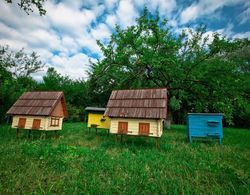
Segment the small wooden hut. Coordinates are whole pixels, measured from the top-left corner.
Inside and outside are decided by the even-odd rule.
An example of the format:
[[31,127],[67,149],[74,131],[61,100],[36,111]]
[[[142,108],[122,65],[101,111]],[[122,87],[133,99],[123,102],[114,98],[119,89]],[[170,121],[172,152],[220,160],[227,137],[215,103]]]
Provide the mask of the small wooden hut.
[[161,137],[163,130],[163,122],[167,115],[167,88],[156,88],[154,89],[144,89],[122,90],[115,90],[111,93],[104,116],[110,117],[110,133],[116,134],[137,135],[156,137]]
[[63,118],[67,117],[68,113],[67,112],[65,99],[64,95],[62,91],[41,91],[39,92],[26,92],[22,94],[22,95],[14,104],[8,111],[7,114],[12,116],[12,128],[22,129],[51,131],[52,130],[61,130],[62,128]]
[[104,116],[105,108],[95,107],[86,107],[85,110],[87,114],[88,118],[88,128],[94,127],[98,128],[109,129],[110,127],[110,121],[109,117],[106,117]]

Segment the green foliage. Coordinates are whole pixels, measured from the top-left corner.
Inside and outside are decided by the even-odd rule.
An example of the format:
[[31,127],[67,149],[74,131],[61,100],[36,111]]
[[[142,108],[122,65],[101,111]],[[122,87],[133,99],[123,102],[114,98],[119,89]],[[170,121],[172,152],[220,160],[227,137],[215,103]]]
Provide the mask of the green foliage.
[[88,85],[86,81],[82,80],[73,80],[68,77],[69,76],[64,76],[56,72],[57,71],[53,68],[49,68],[46,74],[43,78],[43,82],[38,84],[37,86],[37,90],[49,90],[47,91],[54,90],[59,91],[59,90],[63,91],[66,99],[67,107],[69,115],[68,121],[79,121],[83,120],[84,116],[84,109],[90,104],[91,100],[91,96],[89,96],[88,91]]
[[123,144],[116,140],[116,136],[112,135],[108,136],[104,130],[98,130],[97,136],[93,130],[89,134],[85,123],[64,123],[63,129],[60,133],[60,138],[56,139],[53,132],[48,132],[47,139],[40,139],[41,132],[32,132],[32,140],[27,139],[28,131],[22,130],[19,139],[15,139],[15,130],[6,125],[0,127],[0,194],[12,193],[25,194],[33,193],[38,194],[58,194],[62,193],[71,194],[97,194],[101,193],[114,194],[150,194],[154,193],[165,194],[249,194],[250,184],[249,177],[250,169],[249,165],[250,155],[250,133],[248,129],[225,128],[222,146],[215,140],[205,141],[195,141],[192,145],[187,142],[185,126],[174,126],[169,130],[165,130],[160,140],[160,149],[156,149],[154,140],[149,138],[128,136],[124,137]]
[[183,122],[186,112],[222,112],[228,124],[233,124],[233,115],[235,106],[246,106],[249,95],[249,71],[250,67],[249,60],[249,40],[243,39],[230,40],[216,33],[211,37],[206,36],[206,26],[199,26],[195,29],[189,29],[178,34],[168,25],[167,20],[163,20],[157,15],[152,15],[146,8],[143,14],[137,19],[137,23],[133,26],[123,29],[117,26],[115,33],[111,36],[110,41],[107,45],[98,42],[104,56],[102,60],[92,64],[92,68],[89,74],[91,86],[92,90],[97,94],[101,94],[106,100],[112,89],[136,88],[149,87],[166,87],[169,89],[170,111],[180,116]]
[[84,107],[89,106],[98,106],[105,107],[112,90],[116,89],[137,88],[168,87],[168,107],[169,118],[173,118],[175,123],[185,123],[186,112],[220,112],[224,114],[224,118],[227,125],[249,126],[250,90],[250,41],[246,39],[229,39],[217,33],[210,37],[206,36],[206,26],[199,26],[194,29],[187,29],[180,33],[171,27],[166,20],[150,13],[145,9],[135,25],[122,30],[118,25],[107,45],[98,41],[104,57],[95,63],[90,62],[91,67],[88,80],[75,80],[60,74],[53,68],[49,68],[41,83],[30,78],[32,74],[42,69],[44,65],[36,53],[26,54],[23,49],[15,53],[7,47],[0,47],[0,122],[6,121],[5,112],[24,91],[39,90],[60,90],[64,91],[69,112],[69,121],[81,121],[84,117]]
[[37,83],[32,79],[31,74],[36,72],[42,69],[44,65],[39,59],[39,56],[33,52],[30,54],[25,53],[24,48],[16,52],[12,51],[8,46],[4,47],[5,46],[0,46],[0,123],[7,120],[5,115],[7,111],[10,107],[18,98],[22,93],[28,90],[32,90],[36,87]]
[[[20,0],[17,4],[20,8],[24,10],[28,15],[35,10],[33,9],[34,5],[38,10],[40,15],[41,16],[46,14],[46,10],[44,9],[43,5],[46,0]],[[4,0],[8,3],[13,3],[13,1],[11,0]],[[15,2],[16,4],[16,1]]]

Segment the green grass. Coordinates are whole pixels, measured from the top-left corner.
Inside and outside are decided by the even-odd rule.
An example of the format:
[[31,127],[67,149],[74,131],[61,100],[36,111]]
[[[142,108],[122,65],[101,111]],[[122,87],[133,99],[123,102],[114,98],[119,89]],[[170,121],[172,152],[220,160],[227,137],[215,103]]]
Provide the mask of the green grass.
[[250,194],[250,131],[246,129],[224,128],[224,135],[223,144],[219,145],[217,141],[196,141],[192,144],[187,143],[185,126],[173,126],[171,130],[166,130],[160,140],[160,149],[156,149],[154,139],[131,137],[126,137],[123,143],[117,142],[115,135],[106,136],[104,131],[99,130],[97,136],[93,130],[89,135],[84,123],[65,123],[59,139],[55,138],[53,132],[48,133],[47,139],[40,139],[40,132],[34,132],[31,140],[27,140],[28,131],[22,131],[19,140],[15,136],[15,130],[6,125],[0,127],[0,194],[13,193],[40,193],[63,193],[68,194],[82,193],[99,194],[104,193],[147,194],[151,193],[172,194],[186,193],[191,194]]

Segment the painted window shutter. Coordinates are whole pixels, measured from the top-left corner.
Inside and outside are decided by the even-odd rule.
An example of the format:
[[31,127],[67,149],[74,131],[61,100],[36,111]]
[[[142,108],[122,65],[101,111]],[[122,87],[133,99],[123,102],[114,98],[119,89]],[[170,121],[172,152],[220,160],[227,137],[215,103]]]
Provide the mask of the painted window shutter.
[[127,134],[128,132],[128,122],[118,122],[118,133],[121,134]]
[[18,124],[18,128],[25,128],[26,120],[26,118],[19,118]]
[[148,123],[139,123],[139,135],[144,135],[148,136],[150,132],[150,124]]
[[41,119],[34,119],[33,122],[32,129],[36,129],[36,130],[40,129]]

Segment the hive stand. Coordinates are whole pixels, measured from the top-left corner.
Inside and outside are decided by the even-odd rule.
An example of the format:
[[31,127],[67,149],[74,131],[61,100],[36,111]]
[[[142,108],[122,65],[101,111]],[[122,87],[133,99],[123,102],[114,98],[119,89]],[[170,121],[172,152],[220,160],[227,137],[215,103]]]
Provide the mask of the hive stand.
[[[161,137],[151,137],[155,139],[156,148],[159,149],[160,148],[159,139]],[[115,134],[116,136],[116,142],[118,142],[118,135],[120,135],[120,141],[122,144],[123,140],[123,136],[125,135],[126,137],[127,134]],[[134,136],[132,135],[127,135],[130,136]],[[150,137],[148,136],[143,136],[146,137]],[[136,136],[138,136],[137,134]]]

